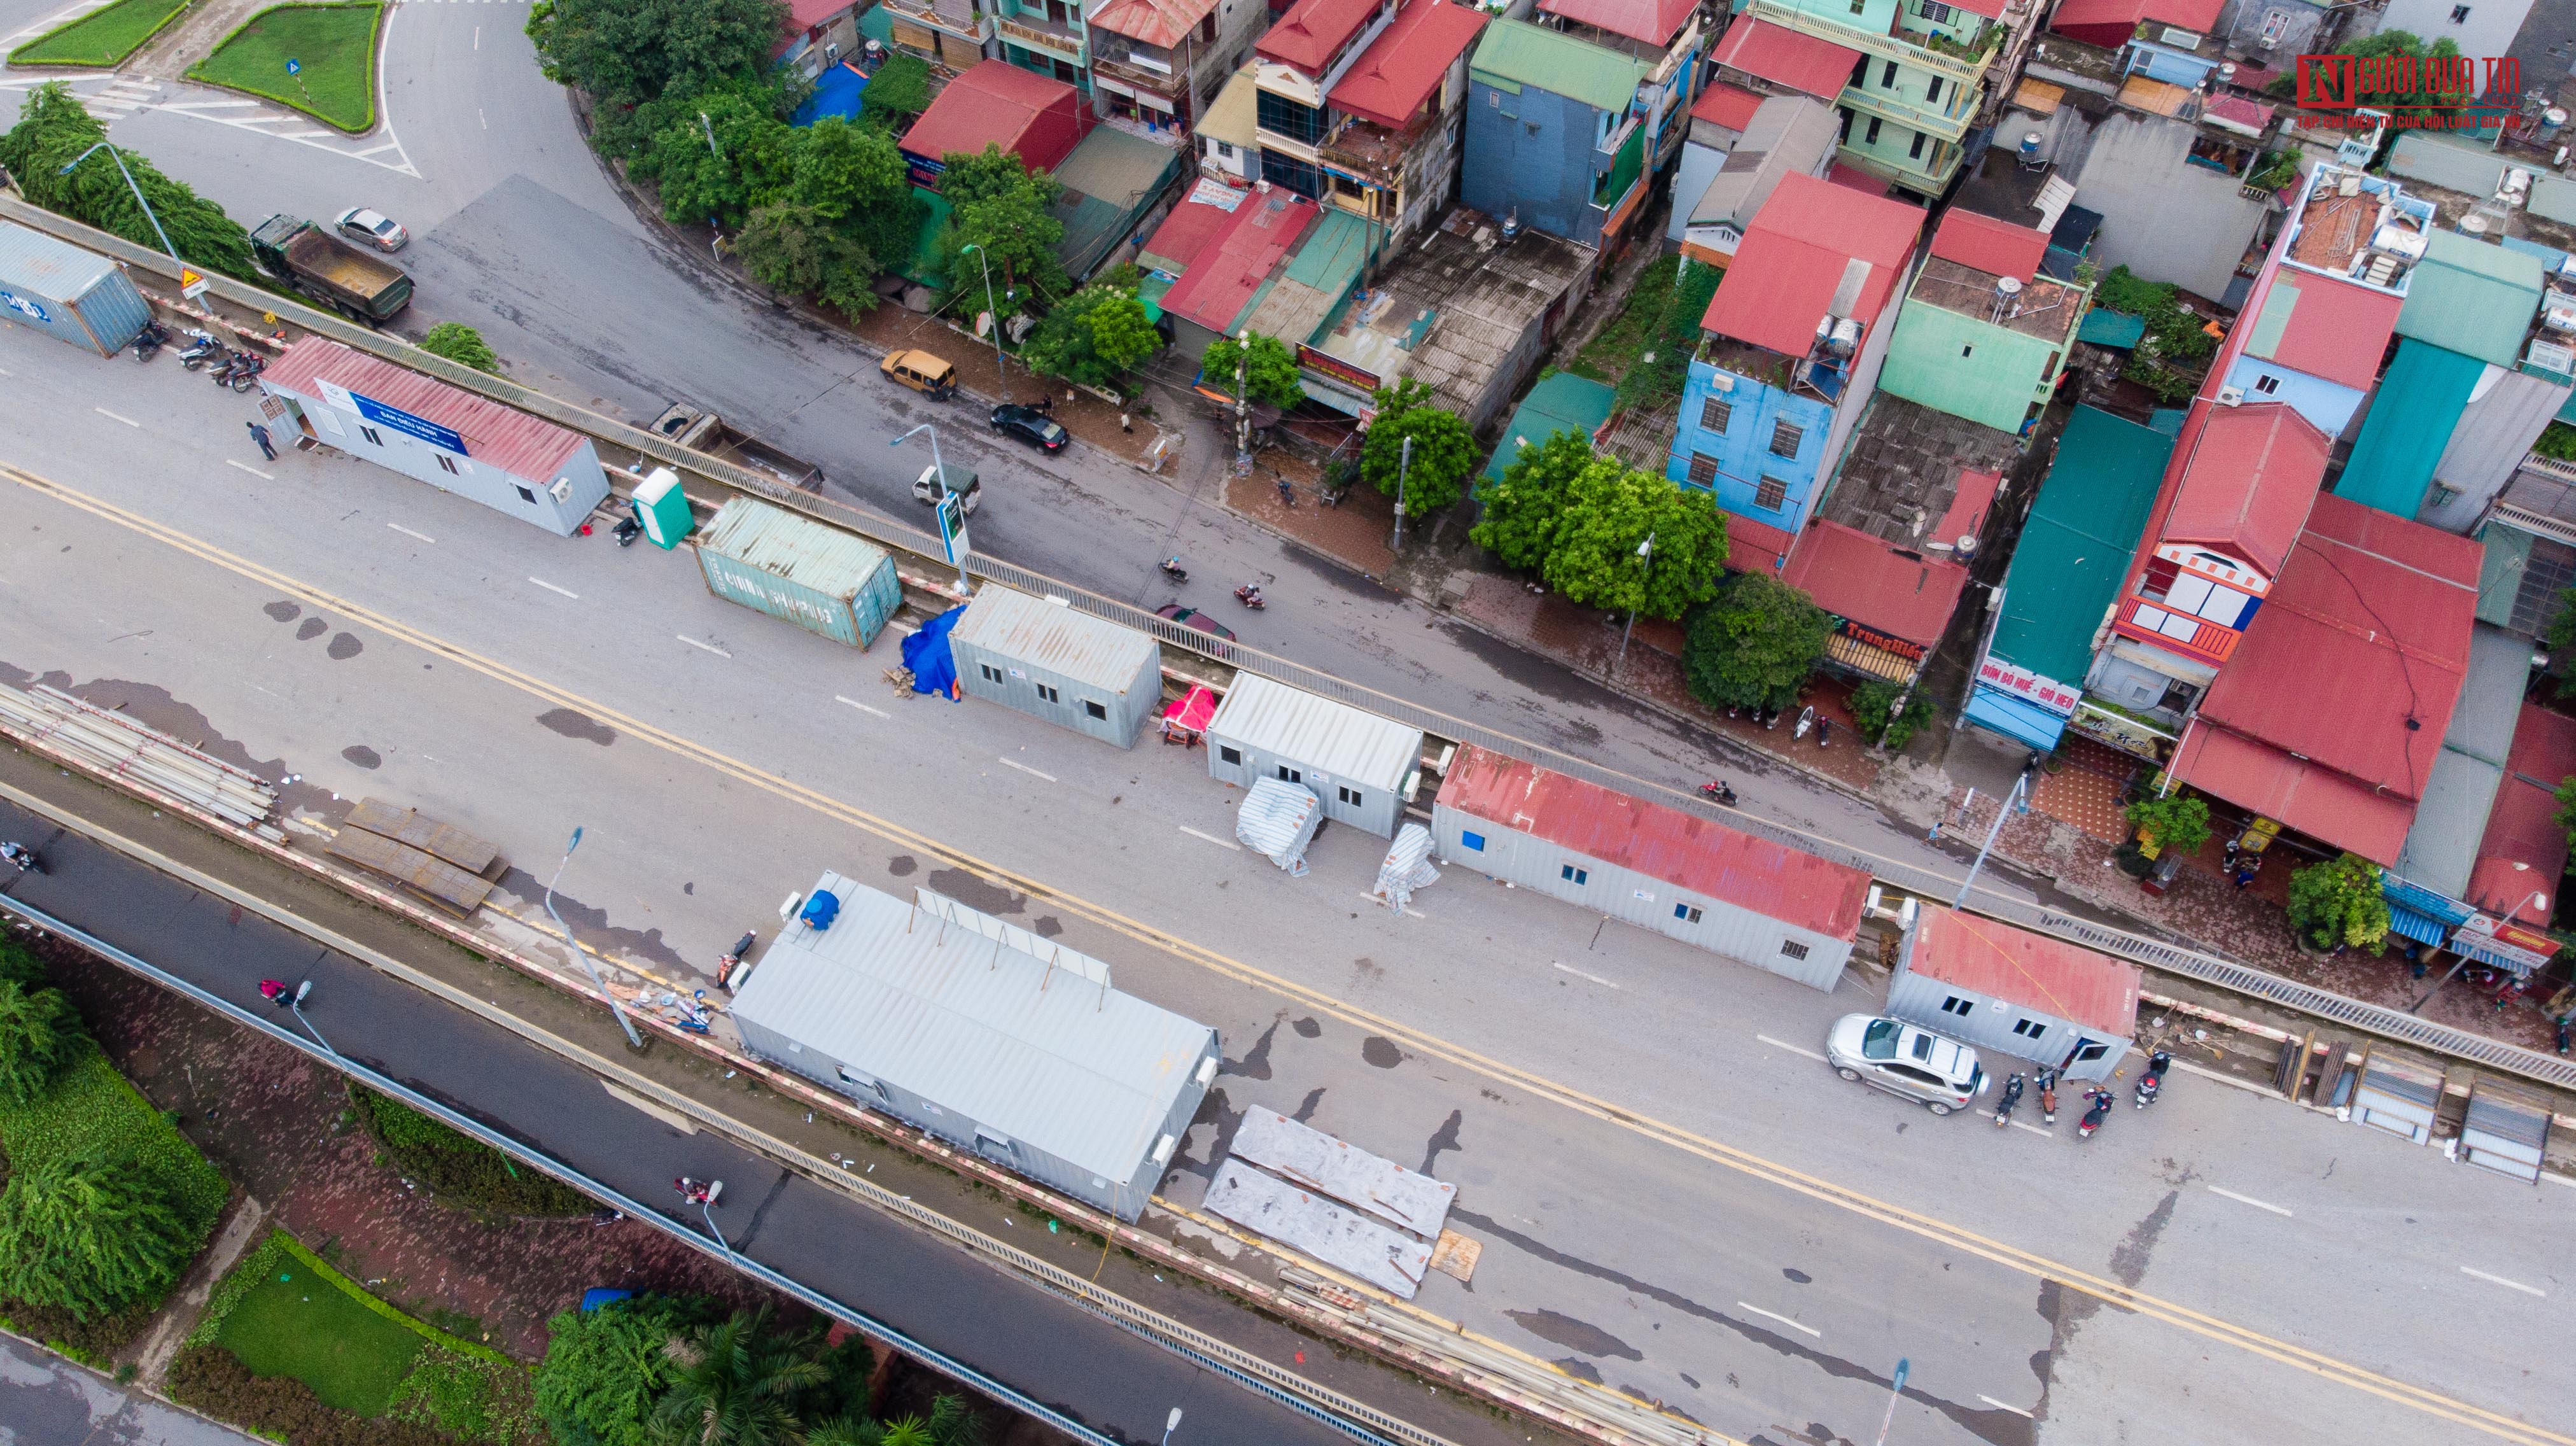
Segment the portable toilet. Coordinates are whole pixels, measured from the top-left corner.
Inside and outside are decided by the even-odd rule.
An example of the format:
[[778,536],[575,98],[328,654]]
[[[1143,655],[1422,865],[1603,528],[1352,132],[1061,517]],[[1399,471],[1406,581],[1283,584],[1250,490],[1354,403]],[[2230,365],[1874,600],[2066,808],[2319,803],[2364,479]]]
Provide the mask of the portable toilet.
[[654,469],[632,495],[633,514],[643,529],[645,538],[664,550],[672,550],[696,528],[689,501],[680,486],[678,475],[667,466]]

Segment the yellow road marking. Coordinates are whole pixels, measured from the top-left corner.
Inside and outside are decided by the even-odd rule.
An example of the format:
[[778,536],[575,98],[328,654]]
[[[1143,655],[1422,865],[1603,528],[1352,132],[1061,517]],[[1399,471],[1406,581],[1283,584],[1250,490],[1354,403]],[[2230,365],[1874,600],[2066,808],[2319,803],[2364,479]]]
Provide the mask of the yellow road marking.
[[1279,977],[991,863],[471,651],[75,489],[5,463],[0,471],[21,485],[256,582],[272,587],[558,706],[569,707],[764,791],[884,839],[974,871],[987,880],[1068,909],[1082,918],[1241,983],[1252,984],[1561,1105],[1699,1158],[2015,1271],[2054,1283],[2317,1377],[2524,1446],[2576,1446],[2576,1439],[2328,1356],[1793,1169],[1422,1032],[1293,981]]

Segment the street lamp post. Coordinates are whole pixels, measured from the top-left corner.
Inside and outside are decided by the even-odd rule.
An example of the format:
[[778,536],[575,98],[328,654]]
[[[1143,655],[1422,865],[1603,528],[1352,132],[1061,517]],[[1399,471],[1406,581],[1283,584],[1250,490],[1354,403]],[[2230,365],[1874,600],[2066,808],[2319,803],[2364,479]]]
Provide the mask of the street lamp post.
[[729,1263],[738,1263],[728,1241],[713,1219],[712,1206],[720,1196],[723,1186],[722,1180],[712,1180],[699,1200],[703,1217],[710,1233],[724,1253]]
[[[1641,565],[1640,602],[1645,581],[1650,575],[1653,534],[1651,530],[1635,551]],[[1633,603],[1623,633],[1622,644],[1610,674],[1613,680],[1622,664],[1632,635],[1637,608]]]
[[608,1002],[631,1046],[640,1050],[644,1045],[621,1002],[608,988],[589,955],[582,950],[569,927],[555,907],[554,896],[556,885],[583,837],[584,829],[576,826],[568,842],[566,852],[546,890],[544,907],[562,933],[568,947],[585,970],[594,985]]
[[[912,436],[924,433],[928,434],[934,462],[933,470],[938,480],[942,496],[934,501],[934,506],[947,508],[951,495],[948,480],[940,454],[935,425],[925,422],[890,440],[888,446],[898,448]],[[959,569],[961,583],[965,582],[965,550],[955,547],[948,535],[943,511],[942,516],[943,541],[951,543],[950,563]],[[964,537],[962,500],[959,505],[958,537]]]
[[1162,1446],[1168,1446],[1172,1434],[1183,1419],[1183,1410],[1175,1406],[1169,1412],[1162,1437]]
[[1401,439],[1399,466],[1399,491],[1395,506],[1393,537],[1390,544],[1390,551],[1400,552],[1403,545],[1407,512],[1406,493],[1409,471],[1409,461],[1413,440],[1409,435]]
[[995,306],[990,286],[988,252],[978,243],[967,243],[959,252],[974,251],[977,255],[987,297],[987,315],[993,326],[1002,401],[1006,404],[1011,402],[1005,357],[1002,341],[1002,321]]
[[1892,1422],[1897,1403],[1900,1399],[1910,1372],[1910,1359],[1900,1359],[1892,1376],[1888,1406],[1877,1437],[1876,1446],[1885,1446]]
[[289,1000],[290,1010],[299,1023],[327,1053],[337,1056],[337,1052],[319,1033],[303,1013],[300,1006],[313,987],[311,979],[301,981]]
[[107,150],[161,242],[165,253],[184,270],[185,264],[178,255],[152,209],[122,161],[120,152],[109,142],[101,140],[58,169],[58,175],[67,175],[92,154],[102,149]]
[[2037,754],[2026,763],[2011,795],[1999,804],[1997,815],[1967,875],[1963,880],[1952,907],[1963,909],[1974,882],[1996,841],[2003,823],[2030,788],[2037,764]]

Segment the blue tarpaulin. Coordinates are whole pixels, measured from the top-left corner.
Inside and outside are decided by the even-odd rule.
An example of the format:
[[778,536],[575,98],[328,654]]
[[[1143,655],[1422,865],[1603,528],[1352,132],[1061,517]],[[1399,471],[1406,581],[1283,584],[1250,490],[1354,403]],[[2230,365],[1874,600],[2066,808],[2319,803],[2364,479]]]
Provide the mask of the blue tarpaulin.
[[914,692],[945,694],[957,702],[956,671],[948,635],[965,610],[962,605],[932,618],[917,631],[901,640],[900,649],[904,665],[914,673]]
[[1973,690],[1964,719],[2046,753],[2055,751],[2068,719],[2036,703],[2009,692],[1980,685]]
[[2438,947],[2442,945],[2450,930],[2441,920],[2395,903],[2390,903],[2390,930],[2407,938]]
[[814,93],[793,113],[792,124],[797,127],[807,127],[826,117],[838,117],[855,121],[860,114],[863,94],[868,78],[849,62],[843,62],[825,70],[816,77]]

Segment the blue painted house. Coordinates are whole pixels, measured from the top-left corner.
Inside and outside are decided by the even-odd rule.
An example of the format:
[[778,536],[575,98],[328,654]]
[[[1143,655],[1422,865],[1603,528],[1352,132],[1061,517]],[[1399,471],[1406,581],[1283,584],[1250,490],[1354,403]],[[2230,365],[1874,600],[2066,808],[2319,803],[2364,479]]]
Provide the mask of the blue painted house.
[[1642,211],[1649,193],[1649,128],[1634,102],[1651,68],[1639,60],[1559,31],[1517,20],[1498,20],[1488,26],[1471,57],[1461,200],[1476,209],[1606,253]]

